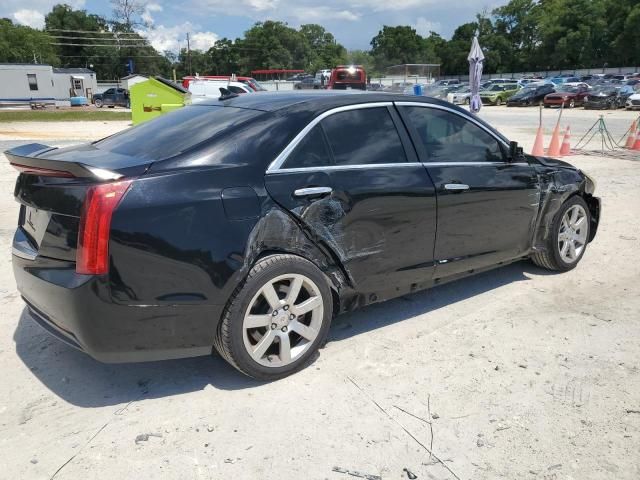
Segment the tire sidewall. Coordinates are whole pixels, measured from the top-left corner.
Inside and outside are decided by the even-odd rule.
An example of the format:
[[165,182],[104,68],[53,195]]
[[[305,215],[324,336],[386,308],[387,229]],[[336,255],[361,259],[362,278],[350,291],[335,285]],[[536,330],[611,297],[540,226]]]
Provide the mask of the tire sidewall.
[[[333,299],[327,278],[314,264],[302,258],[288,255],[276,263],[248,277],[235,300],[229,308],[230,348],[232,356],[240,369],[255,378],[264,379],[277,379],[291,374],[307,366],[317,354],[317,350],[323,345],[329,330],[333,312]],[[301,357],[291,364],[280,367],[266,367],[254,361],[244,346],[243,318],[250,302],[260,289],[270,280],[281,275],[293,274],[295,273],[305,275],[313,281],[319,289],[323,300],[323,319],[320,331],[313,343]],[[271,257],[264,257],[263,261]]]
[[[566,201],[564,203],[557,215],[556,215],[552,224],[552,231],[550,236],[551,244],[549,247],[552,253],[555,262],[559,270],[564,271],[568,271],[574,269],[580,262],[586,250],[591,228],[591,215],[588,206],[582,197],[576,195],[571,197]],[[558,247],[558,239],[559,231],[563,216],[573,205],[581,205],[584,209],[587,216],[587,242],[577,260],[572,263],[568,263],[563,260]]]

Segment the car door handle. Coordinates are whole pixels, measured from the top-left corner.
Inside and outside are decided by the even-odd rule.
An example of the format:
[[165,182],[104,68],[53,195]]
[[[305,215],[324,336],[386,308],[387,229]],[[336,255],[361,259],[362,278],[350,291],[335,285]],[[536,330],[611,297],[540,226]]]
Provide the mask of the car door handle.
[[332,193],[332,187],[308,187],[306,188],[296,189],[294,192],[294,196],[298,197],[309,196],[322,196]]
[[469,185],[465,184],[455,183],[451,183],[449,184],[445,184],[444,187],[446,190],[455,191],[460,191],[469,190]]

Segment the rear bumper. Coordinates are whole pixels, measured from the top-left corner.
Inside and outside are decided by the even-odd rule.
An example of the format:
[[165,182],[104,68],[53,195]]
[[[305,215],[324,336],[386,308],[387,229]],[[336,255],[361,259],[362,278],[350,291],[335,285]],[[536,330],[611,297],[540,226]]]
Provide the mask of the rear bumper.
[[76,274],[73,265],[44,258],[28,259],[13,255],[12,262],[18,290],[27,304],[29,316],[49,333],[67,344],[84,352],[99,361],[110,363],[149,361],[211,354],[214,334],[224,306],[217,305],[170,304],[150,305],[126,305],[114,303],[111,298],[107,278]]

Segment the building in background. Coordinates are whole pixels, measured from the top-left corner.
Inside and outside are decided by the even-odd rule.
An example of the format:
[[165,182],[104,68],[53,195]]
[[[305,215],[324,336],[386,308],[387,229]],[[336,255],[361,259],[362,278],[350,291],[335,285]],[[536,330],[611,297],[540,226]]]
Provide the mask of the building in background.
[[86,97],[89,103],[97,88],[97,79],[94,71],[84,68],[54,68],[49,65],[25,64],[0,64],[0,107],[11,107],[28,106],[32,108],[64,106],[69,106],[71,97]]

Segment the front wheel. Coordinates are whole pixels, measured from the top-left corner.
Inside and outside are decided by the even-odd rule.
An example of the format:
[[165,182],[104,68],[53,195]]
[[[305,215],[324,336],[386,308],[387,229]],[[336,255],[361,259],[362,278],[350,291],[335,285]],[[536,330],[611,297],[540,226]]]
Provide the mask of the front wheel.
[[103,104],[103,101],[100,99],[96,99],[94,103],[97,108],[102,108]]
[[574,108],[576,104],[574,99],[573,101],[573,99],[569,101],[568,107],[570,108]]
[[565,202],[553,220],[547,240],[544,251],[534,253],[531,258],[535,264],[548,270],[567,271],[575,268],[584,254],[589,238],[591,218],[587,204],[582,197],[574,196]]
[[327,277],[312,263],[298,256],[278,254],[263,258],[252,268],[244,284],[237,289],[226,308],[218,329],[214,345],[222,357],[241,372],[256,379],[268,381],[280,379],[305,367],[313,358],[320,346],[325,342],[333,312],[333,300]]
[[501,106],[502,104],[502,100],[499,96],[496,100],[495,105],[497,106]]

